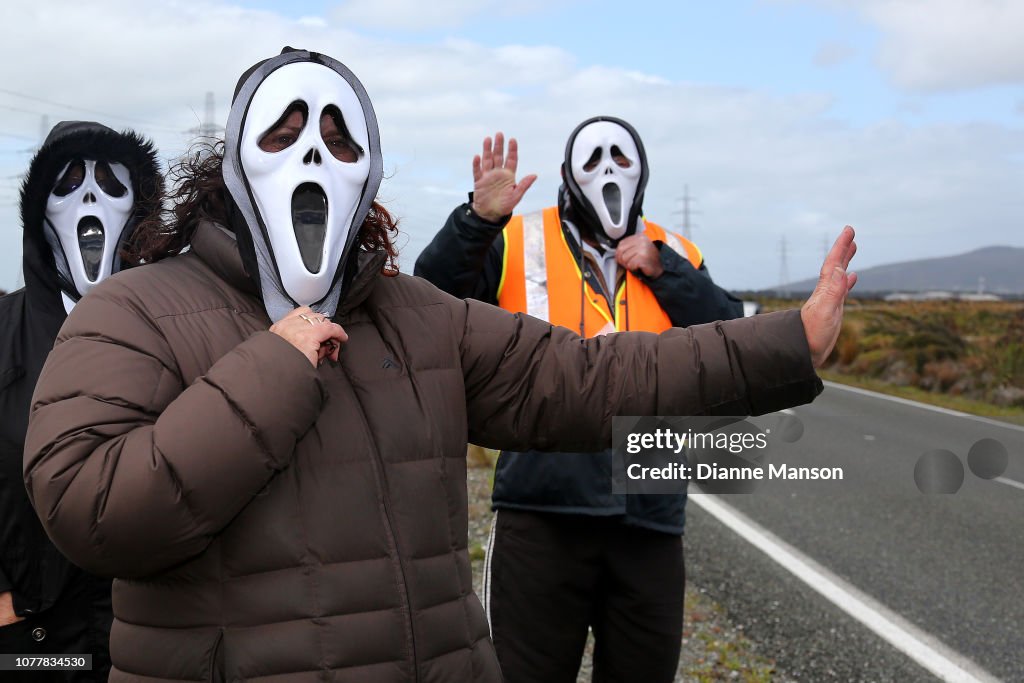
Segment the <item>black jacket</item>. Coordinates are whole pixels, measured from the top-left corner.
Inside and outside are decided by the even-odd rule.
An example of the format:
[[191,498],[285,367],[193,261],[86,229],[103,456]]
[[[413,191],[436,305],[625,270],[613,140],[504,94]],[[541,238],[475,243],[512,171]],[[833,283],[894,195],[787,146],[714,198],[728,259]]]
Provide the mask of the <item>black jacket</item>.
[[[685,522],[685,495],[616,495],[611,493],[611,453],[563,453],[556,458],[536,452],[515,453],[506,451],[501,454],[495,473],[493,507],[603,516],[624,515],[626,523],[669,533],[682,534]],[[502,273],[503,238],[501,232],[508,218],[493,224],[478,217],[467,202],[454,210],[443,227],[417,259],[414,272],[454,296],[477,299],[496,305],[498,287]],[[660,242],[656,242],[665,272],[656,280],[639,273],[675,326],[680,327],[742,317],[742,302],[713,283],[705,265],[696,270],[687,259]]]
[[[130,233],[138,221],[159,211],[164,186],[153,144],[132,133],[118,133],[96,123],[73,122],[57,124],[31,162],[21,192],[24,288],[0,298],[0,592],[11,591],[15,612],[42,626],[45,613],[58,612],[81,615],[82,620],[102,625],[103,619],[66,605],[69,599],[85,609],[107,609],[106,626],[109,630],[110,581],[93,578],[68,562],[50,542],[29,502],[23,479],[23,449],[31,398],[42,366],[66,317],[54,255],[44,236],[44,218],[47,199],[59,173],[72,158],[101,159],[125,164],[132,176],[136,207],[125,233]],[[51,654],[76,652],[61,647],[55,634],[68,629],[49,628],[54,636],[38,644]],[[10,638],[5,638],[5,628],[0,628],[0,648],[9,647]],[[68,647],[80,647],[80,639]]]

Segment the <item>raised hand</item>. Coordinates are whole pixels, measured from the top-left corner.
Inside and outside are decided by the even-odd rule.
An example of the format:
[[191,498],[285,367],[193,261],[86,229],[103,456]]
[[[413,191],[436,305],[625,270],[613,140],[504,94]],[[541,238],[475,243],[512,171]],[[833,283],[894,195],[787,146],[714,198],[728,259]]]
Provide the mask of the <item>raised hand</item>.
[[855,233],[852,227],[846,225],[825,259],[816,288],[801,309],[801,315],[814,366],[819,367],[824,364],[836,342],[840,332],[846,297],[857,281],[856,273],[847,273],[847,268],[858,248],[854,239]]
[[270,327],[270,331],[282,337],[305,355],[316,368],[327,357],[337,362],[342,342],[348,341],[348,335],[341,326],[314,312],[308,307],[303,306],[295,309]]
[[496,222],[505,216],[511,214],[525,193],[536,180],[537,175],[529,175],[516,182],[516,173],[518,161],[517,141],[514,137],[509,140],[507,158],[505,154],[503,133],[497,132],[494,137],[493,145],[490,137],[484,138],[482,154],[474,156],[473,163],[474,191],[472,209],[480,218],[492,222]]

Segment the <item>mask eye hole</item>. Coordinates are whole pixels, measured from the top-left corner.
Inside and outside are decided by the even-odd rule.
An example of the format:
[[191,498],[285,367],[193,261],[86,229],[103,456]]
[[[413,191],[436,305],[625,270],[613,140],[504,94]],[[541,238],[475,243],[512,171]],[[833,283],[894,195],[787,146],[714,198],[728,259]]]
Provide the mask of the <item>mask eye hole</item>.
[[114,174],[107,162],[103,161],[97,161],[95,167],[95,179],[101,190],[109,196],[117,198],[125,196],[127,189]]
[[80,159],[75,159],[69,163],[67,168],[56,184],[52,193],[57,196],[61,197],[66,196],[78,189],[83,184],[85,177],[85,172],[84,161]]
[[610,151],[611,156],[614,162],[621,168],[628,168],[633,164],[621,151],[617,145],[613,145]]
[[333,105],[324,108],[320,121],[320,127],[322,139],[334,158],[345,163],[355,163],[365,154],[364,150],[352,137],[346,125],[341,111]]
[[583,166],[583,171],[588,172],[593,171],[596,167],[600,160],[602,155],[602,149],[598,146],[594,151],[589,159]]
[[295,101],[289,105],[282,115],[259,140],[258,145],[262,151],[273,153],[281,151],[295,144],[305,125],[308,117],[308,107],[303,101]]

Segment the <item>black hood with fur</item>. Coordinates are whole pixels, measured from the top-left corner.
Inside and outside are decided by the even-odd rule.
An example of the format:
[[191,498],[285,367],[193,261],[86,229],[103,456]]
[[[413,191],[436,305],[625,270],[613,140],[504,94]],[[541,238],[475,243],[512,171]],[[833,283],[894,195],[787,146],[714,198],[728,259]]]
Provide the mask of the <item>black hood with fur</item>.
[[58,308],[64,313],[59,291],[64,290],[73,300],[79,298],[74,284],[67,275],[62,275],[45,235],[44,222],[47,200],[59,174],[68,162],[77,158],[92,159],[123,164],[130,172],[135,200],[135,208],[122,233],[122,246],[130,238],[139,222],[160,213],[164,184],[155,147],[151,141],[132,131],[118,132],[96,122],[69,121],[59,123],[53,128],[32,160],[21,188],[20,207],[24,237],[23,263],[26,293],[32,305]]

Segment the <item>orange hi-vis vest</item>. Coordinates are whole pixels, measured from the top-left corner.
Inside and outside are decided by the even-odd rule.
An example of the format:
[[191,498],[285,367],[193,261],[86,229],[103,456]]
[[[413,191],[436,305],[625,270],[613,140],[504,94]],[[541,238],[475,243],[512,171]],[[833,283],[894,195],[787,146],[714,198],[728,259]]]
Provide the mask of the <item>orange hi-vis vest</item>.
[[[660,332],[672,327],[669,317],[662,309],[652,291],[638,278],[629,271],[614,295],[615,310],[613,315],[606,298],[592,288],[592,267],[584,260],[583,267],[588,276],[582,284],[583,275],[564,233],[557,207],[512,218],[503,231],[504,245],[502,275],[498,290],[498,304],[512,313],[523,312],[590,337],[612,328],[616,331],[634,330]],[[700,250],[693,243],[646,220],[644,235],[653,241],[660,241],[690,261],[694,268],[700,268],[703,260]]]

